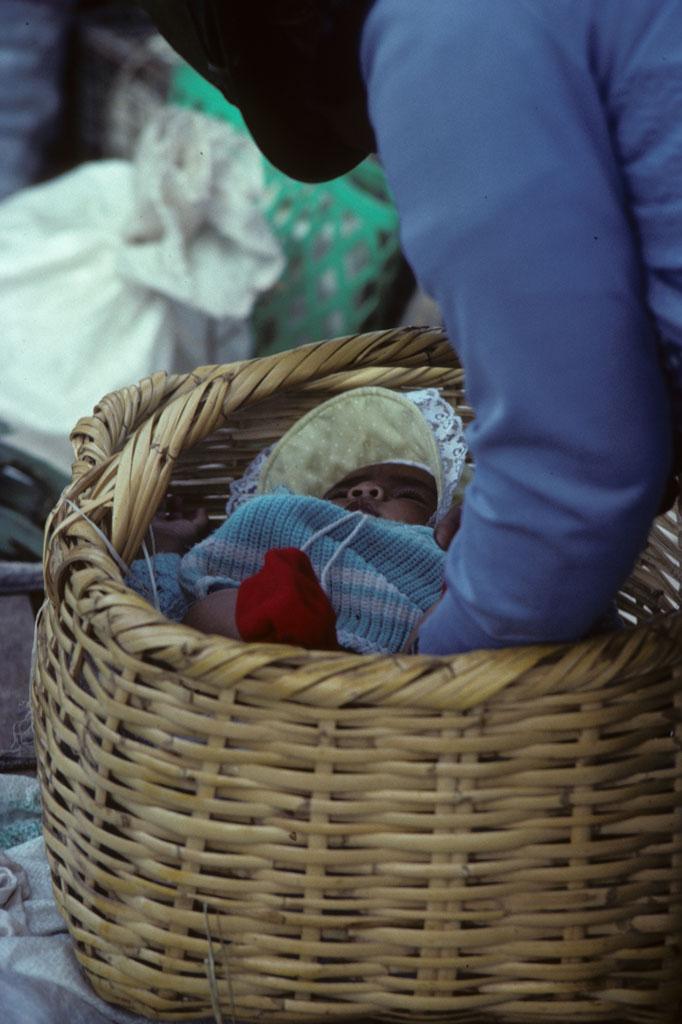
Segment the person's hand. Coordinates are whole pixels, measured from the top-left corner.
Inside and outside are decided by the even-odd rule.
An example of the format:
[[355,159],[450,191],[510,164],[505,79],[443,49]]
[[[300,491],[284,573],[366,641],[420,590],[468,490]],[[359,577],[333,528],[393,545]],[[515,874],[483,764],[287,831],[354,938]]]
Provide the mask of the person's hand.
[[176,553],[181,555],[206,535],[209,529],[209,520],[205,509],[197,509],[190,513],[184,512],[181,498],[175,497],[154,517],[151,525],[156,553]]
[[205,633],[213,633],[237,640],[241,639],[236,623],[237,587],[217,590],[198,600],[191,605],[183,620],[183,624]]
[[461,519],[461,505],[457,505],[451,507],[443,517],[436,525],[434,529],[434,535],[436,542],[443,550],[447,550],[454,536],[460,527]]

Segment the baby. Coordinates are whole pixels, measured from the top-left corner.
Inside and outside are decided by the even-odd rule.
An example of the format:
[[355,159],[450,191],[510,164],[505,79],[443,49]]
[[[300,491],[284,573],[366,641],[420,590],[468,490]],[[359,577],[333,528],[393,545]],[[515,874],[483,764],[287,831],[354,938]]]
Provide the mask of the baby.
[[[203,511],[188,517],[173,511],[155,519],[153,529],[157,554],[151,564],[140,559],[131,567],[128,584],[158,605],[163,614],[203,631],[239,638],[290,642],[312,647],[339,647],[363,653],[392,653],[403,649],[424,615],[436,604],[442,592],[444,551],[457,523],[451,500],[461,480],[466,450],[460,420],[434,389],[402,395],[374,387],[357,389],[325,402],[297,422],[276,445],[261,453],[232,489],[227,518],[212,534],[196,544],[209,525]],[[437,543],[433,527],[440,514],[440,534]]]

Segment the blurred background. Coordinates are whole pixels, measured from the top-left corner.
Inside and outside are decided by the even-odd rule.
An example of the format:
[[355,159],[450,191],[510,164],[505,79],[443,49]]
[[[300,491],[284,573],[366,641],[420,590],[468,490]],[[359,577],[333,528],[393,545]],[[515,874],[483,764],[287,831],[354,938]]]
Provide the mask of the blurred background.
[[33,619],[42,599],[41,549],[44,521],[70,475],[69,431],[105,394],[156,371],[187,372],[196,366],[269,354],[312,341],[379,328],[441,322],[437,308],[417,287],[401,252],[397,216],[381,167],[373,157],[342,178],[320,185],[298,184],[275,169],[256,150],[236,109],[174,53],[136,6],[99,0],[0,0],[0,354],[4,373],[0,391],[0,651],[6,667],[0,690],[0,769],[30,763],[33,749],[25,715]]

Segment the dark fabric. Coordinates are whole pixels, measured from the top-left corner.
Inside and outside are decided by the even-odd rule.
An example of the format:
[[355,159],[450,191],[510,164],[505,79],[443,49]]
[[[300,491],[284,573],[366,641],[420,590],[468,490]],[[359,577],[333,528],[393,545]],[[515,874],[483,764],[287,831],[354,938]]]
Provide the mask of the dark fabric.
[[[177,52],[239,108],[261,151],[275,166],[295,179],[312,182],[330,180],[350,170],[374,149],[374,137],[366,114],[365,93],[359,66],[358,49],[360,30],[371,0],[325,0],[256,0],[228,3],[215,0],[136,0],[148,13],[161,33]],[[352,127],[352,132],[338,128],[336,113]]]
[[0,771],[11,769],[34,767],[35,762],[34,746],[29,704],[29,677],[33,632],[33,615],[29,598],[21,595],[0,596],[0,706]]

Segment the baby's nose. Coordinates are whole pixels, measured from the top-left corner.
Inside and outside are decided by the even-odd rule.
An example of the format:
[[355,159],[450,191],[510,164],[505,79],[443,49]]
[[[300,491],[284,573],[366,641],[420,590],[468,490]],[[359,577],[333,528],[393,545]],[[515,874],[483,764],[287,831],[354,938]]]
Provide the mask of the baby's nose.
[[384,492],[381,486],[377,483],[373,481],[365,481],[352,486],[348,492],[348,497],[355,499],[369,498],[375,501],[380,501],[384,500]]

